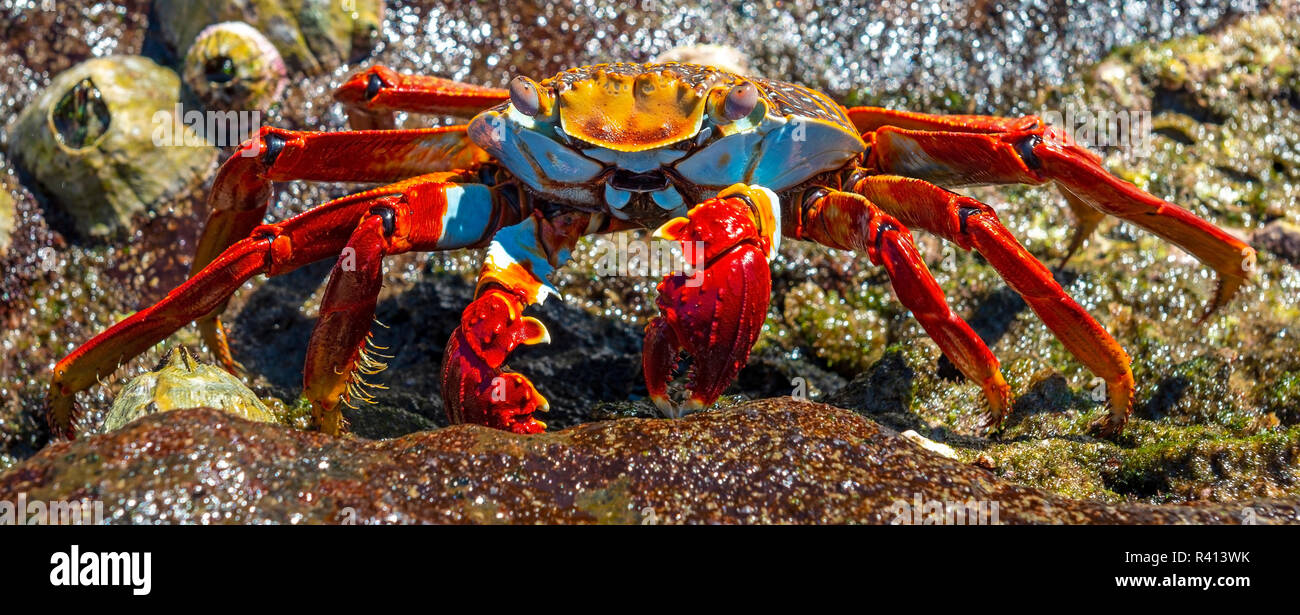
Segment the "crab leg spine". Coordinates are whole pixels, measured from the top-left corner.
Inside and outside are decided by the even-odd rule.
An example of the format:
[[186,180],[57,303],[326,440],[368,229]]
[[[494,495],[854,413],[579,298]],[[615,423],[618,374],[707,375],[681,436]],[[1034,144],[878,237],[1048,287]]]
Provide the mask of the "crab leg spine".
[[388,248],[383,214],[368,213],[353,233],[346,247],[347,256],[341,258],[335,263],[322,299],[319,316],[308,345],[304,369],[304,394],[311,403],[315,423],[325,433],[335,436],[345,430],[345,421],[338,407],[340,400],[356,398],[369,399],[359,375],[379,292],[382,286],[382,260]]

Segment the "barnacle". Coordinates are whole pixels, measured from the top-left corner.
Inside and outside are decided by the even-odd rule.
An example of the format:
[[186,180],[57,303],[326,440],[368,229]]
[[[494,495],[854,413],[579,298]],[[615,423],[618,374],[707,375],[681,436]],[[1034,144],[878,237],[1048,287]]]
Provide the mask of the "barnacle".
[[242,22],[224,22],[207,27],[198,36],[186,54],[183,73],[185,83],[208,108],[220,110],[252,110],[265,111],[279,95],[285,85],[286,71],[284,62],[274,45],[254,27]]
[[278,417],[270,410],[236,377],[218,367],[198,362],[183,345],[171,349],[157,369],[137,377],[126,385],[105,417],[103,431],[115,430],[142,416],[172,410],[199,407],[217,408],[248,420],[259,422],[279,422]]
[[112,56],[87,60],[58,74],[38,93],[7,128],[7,156],[35,180],[53,208],[60,210],[74,231],[82,237],[107,238],[131,228],[131,218],[157,208],[198,183],[216,159],[217,150],[203,142],[198,132],[175,116],[182,84],[176,72],[141,56]]

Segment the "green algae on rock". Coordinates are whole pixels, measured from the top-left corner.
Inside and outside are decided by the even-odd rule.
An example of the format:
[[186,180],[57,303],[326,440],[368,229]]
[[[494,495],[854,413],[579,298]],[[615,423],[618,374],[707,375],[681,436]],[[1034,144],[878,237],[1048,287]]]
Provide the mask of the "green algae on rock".
[[75,230],[84,236],[104,238],[129,230],[132,217],[157,207],[199,182],[215,163],[217,151],[176,119],[182,131],[164,144],[157,143],[155,129],[159,118],[173,116],[179,101],[180,80],[174,72],[140,56],[115,56],[88,60],[61,73],[19,115],[8,134],[9,155],[32,176],[65,213]]
[[169,353],[162,364],[154,371],[136,377],[125,385],[105,417],[102,427],[103,431],[114,431],[143,416],[185,408],[211,407],[251,421],[262,422],[279,422],[280,418],[270,410],[237,378],[219,367],[198,362],[184,346],[176,346]]
[[1299,523],[1294,499],[1191,506],[1112,505],[1072,499],[998,479],[985,470],[935,455],[896,433],[852,413],[826,405],[773,398],[679,419],[624,419],[586,424],[536,436],[521,436],[476,425],[461,425],[380,442],[336,438],[244,421],[211,409],[185,410],[146,417],[118,431],[51,446],[0,476],[0,500],[24,492],[30,499],[59,500],[93,498],[104,502],[108,523],[889,523],[934,523],[932,507],[959,523]]
[[1068,96],[1100,109],[1110,96],[1151,112],[1156,133],[1162,138],[1150,164],[1132,164],[1135,181],[1146,190],[1172,195],[1172,199],[1200,215],[1233,225],[1248,225],[1277,218],[1300,222],[1296,204],[1300,192],[1300,115],[1296,113],[1300,80],[1296,58],[1300,56],[1300,20],[1272,14],[1244,18],[1216,33],[1159,43],[1139,45],[1117,50],[1103,66],[1127,66],[1124,80],[1104,79],[1099,71]]

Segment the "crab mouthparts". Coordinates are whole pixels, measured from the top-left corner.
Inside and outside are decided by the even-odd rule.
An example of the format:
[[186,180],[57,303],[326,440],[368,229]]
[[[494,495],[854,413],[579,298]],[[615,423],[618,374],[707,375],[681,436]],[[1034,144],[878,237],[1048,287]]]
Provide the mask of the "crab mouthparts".
[[612,176],[608,181],[609,185],[616,189],[628,192],[654,192],[664,190],[670,186],[671,182],[663,170],[638,173],[619,168],[615,170]]

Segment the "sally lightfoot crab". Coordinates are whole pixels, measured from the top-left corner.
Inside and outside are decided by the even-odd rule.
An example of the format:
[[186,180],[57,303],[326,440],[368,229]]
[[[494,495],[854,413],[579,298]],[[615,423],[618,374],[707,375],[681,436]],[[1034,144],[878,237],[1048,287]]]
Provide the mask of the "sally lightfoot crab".
[[[1027,303],[1075,357],[1106,382],[1110,410],[1096,425],[1104,435],[1119,432],[1130,413],[1135,386],[1126,352],[1010,233],[990,206],[948,189],[979,184],[1056,184],[1078,220],[1071,253],[1107,214],[1129,221],[1187,250],[1218,272],[1219,288],[1207,315],[1231,298],[1254,268],[1254,250],[1217,227],[1106,172],[1097,157],[1036,117],[941,116],[864,107],[845,109],[819,91],[696,65],[619,63],[571,69],[540,82],[519,76],[503,91],[374,67],[352,77],[335,93],[362,132],[317,133],[265,128],[222,166],[210,194],[211,213],[194,256],[191,278],[162,299],[87,342],[56,365],[49,394],[49,423],[58,434],[71,435],[77,414],[74,395],[193,320],[223,367],[236,371],[219,316],[231,293],[256,274],[278,275],[321,259],[335,259],[303,368],[305,392],[321,430],[335,434],[345,429],[339,405],[367,395],[360,378],[384,368],[367,346],[385,256],[407,252],[487,247],[475,295],[445,349],[441,390],[450,419],[530,434],[546,428],[534,415],[549,406],[525,375],[506,370],[505,360],[518,346],[549,341],[546,327],[523,311],[556,291],[547,280],[584,235],[650,227],[666,239],[704,244],[692,257],[703,284],[688,284],[684,275],[670,275],[659,285],[659,315],[646,329],[643,365],[648,390],[655,403],[672,414],[712,404],[743,367],[767,313],[770,290],[769,265],[783,236],[862,253],[887,271],[895,293],[961,372],[984,389],[988,426],[1001,424],[1013,397],[989,348],[950,307],[913,243],[909,228],[919,228],[980,254]],[[395,182],[329,202],[280,223],[262,223],[274,181]],[[396,110],[474,117],[467,125],[432,129],[388,130]],[[684,399],[673,401],[666,389],[683,350],[695,358]]]

